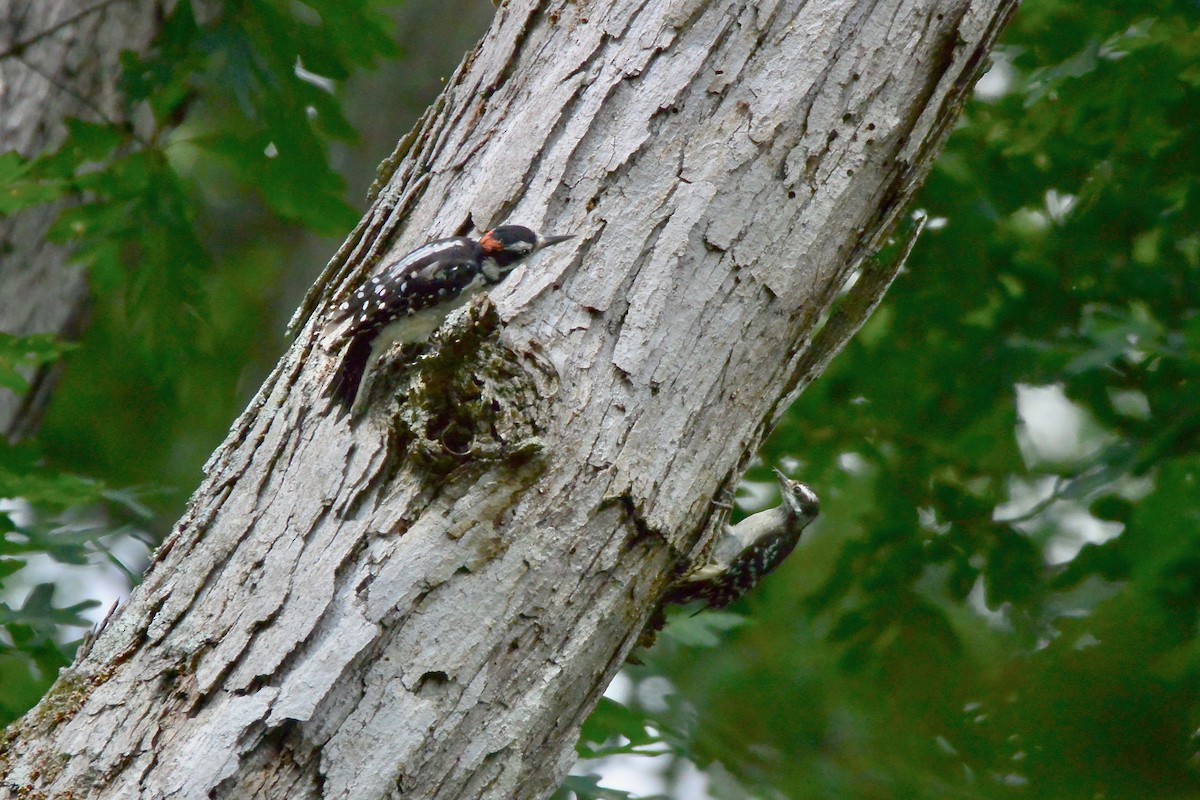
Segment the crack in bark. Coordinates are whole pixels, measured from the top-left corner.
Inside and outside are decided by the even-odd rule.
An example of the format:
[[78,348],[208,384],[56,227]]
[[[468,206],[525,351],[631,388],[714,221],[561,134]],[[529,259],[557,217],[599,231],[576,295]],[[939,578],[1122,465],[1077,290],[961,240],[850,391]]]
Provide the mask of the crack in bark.
[[639,510],[636,502],[631,493],[627,491],[619,495],[616,499],[623,511],[627,520],[633,527],[636,535],[626,544],[631,549],[647,543],[656,541],[664,543],[676,559],[680,556],[669,535],[649,524]]

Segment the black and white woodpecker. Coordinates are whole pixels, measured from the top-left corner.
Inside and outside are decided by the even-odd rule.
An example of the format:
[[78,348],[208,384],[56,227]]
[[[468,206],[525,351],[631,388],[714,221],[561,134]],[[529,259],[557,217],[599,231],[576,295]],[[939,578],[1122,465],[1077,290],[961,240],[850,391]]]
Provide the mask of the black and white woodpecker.
[[430,242],[385,264],[383,268],[338,305],[322,336],[325,348],[344,351],[329,392],[347,411],[359,409],[367,379],[379,358],[393,345],[423,341],[442,324],[447,315],[485,288],[498,284],[523,260],[545,247],[568,240],[571,236],[545,236],[523,226],[509,225],[493,228],[477,240],[467,237],[455,237]]
[[733,526],[726,525],[723,532],[709,550],[706,562],[683,577],[668,590],[664,601],[674,604],[684,604],[697,600],[703,601],[707,607],[715,609],[723,608],[741,597],[778,566],[791,554],[804,530],[819,514],[819,498],[808,485],[788,478],[776,469],[783,502],[778,506],[752,515]]

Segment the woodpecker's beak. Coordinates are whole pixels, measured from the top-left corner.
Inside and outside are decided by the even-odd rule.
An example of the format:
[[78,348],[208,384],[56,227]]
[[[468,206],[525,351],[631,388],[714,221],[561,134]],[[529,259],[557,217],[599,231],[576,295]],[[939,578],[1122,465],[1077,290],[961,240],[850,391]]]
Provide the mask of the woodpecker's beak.
[[777,468],[773,468],[773,471],[782,485],[786,485],[793,482]]
[[537,248],[539,250],[552,245],[566,241],[575,237],[571,235],[566,235],[564,236],[539,236]]

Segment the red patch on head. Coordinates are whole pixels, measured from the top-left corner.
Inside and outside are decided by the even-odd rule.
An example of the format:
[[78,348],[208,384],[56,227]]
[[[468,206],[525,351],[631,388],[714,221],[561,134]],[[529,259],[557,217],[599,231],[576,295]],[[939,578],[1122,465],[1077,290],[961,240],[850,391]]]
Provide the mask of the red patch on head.
[[490,230],[479,240],[480,247],[486,256],[495,256],[503,252],[504,248],[503,244],[495,238]]

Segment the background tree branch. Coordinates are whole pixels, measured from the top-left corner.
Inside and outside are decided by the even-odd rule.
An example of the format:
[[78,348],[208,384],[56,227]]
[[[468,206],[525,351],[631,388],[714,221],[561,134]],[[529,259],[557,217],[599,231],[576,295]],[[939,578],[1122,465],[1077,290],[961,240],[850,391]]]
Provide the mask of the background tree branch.
[[[67,137],[66,119],[74,118],[96,123],[127,124],[118,84],[121,52],[145,53],[160,29],[165,5],[157,0],[40,0],[34,3],[0,0],[0,152],[14,151],[28,157],[59,147]],[[0,332],[20,336],[49,333],[68,340],[78,334],[86,316],[88,291],[85,271],[69,264],[70,247],[49,240],[49,232],[68,200],[0,216],[0,286],[4,287],[5,301],[0,303]],[[31,375],[32,390],[23,396],[0,390],[0,436],[7,439],[21,438],[36,429],[51,393],[56,366],[46,365]]]
[[[297,314],[298,339],[207,466],[207,477],[144,583],[41,704],[11,732],[2,755],[5,788],[94,797],[538,797],[550,793],[569,768],[578,727],[627,653],[670,577],[714,522],[713,496],[732,484],[784,408],[845,340],[817,332],[840,290],[882,240],[927,169],[1014,2],[749,3],[613,2],[503,5],[491,30],[384,168],[373,205]],[[384,253],[504,221],[579,235],[494,293],[501,329],[488,304],[474,306],[417,369],[391,365],[401,402],[381,397],[367,420],[351,428],[320,400],[333,360],[315,345],[325,303],[368,273]],[[851,291],[850,331],[887,286],[891,275],[868,270]]]

